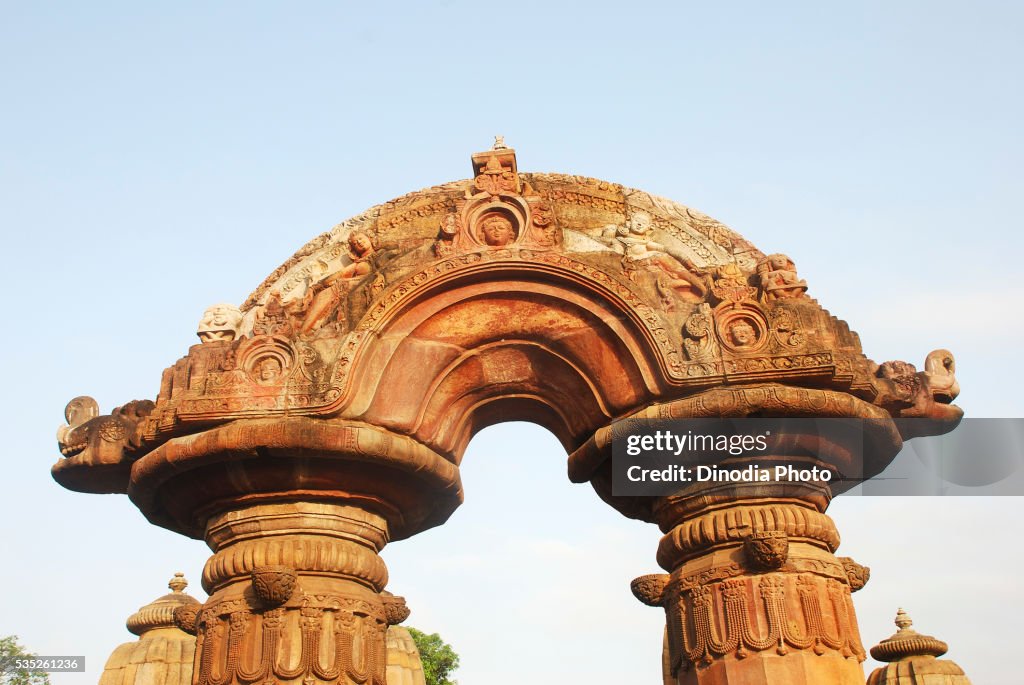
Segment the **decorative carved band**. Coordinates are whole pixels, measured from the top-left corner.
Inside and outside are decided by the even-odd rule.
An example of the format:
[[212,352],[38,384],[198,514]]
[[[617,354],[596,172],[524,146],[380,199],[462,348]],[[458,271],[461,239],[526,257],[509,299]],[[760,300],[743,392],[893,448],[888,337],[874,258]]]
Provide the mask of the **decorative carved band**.
[[843,656],[864,661],[865,653],[857,627],[849,586],[833,578],[822,578],[812,574],[779,574],[734,578],[710,584],[696,585],[680,592],[679,587],[666,599],[671,674],[675,677],[680,669],[687,670],[695,664],[710,664],[713,659],[733,654],[741,660],[751,653],[773,649],[781,656],[792,650],[811,650],[820,655],[829,650],[837,651]]
[[280,565],[290,567],[303,574],[319,574],[352,580],[379,592],[386,586],[388,575],[385,563],[372,548],[352,542],[322,536],[302,535],[245,541],[227,546],[209,559],[204,567],[202,583],[207,592],[213,592],[227,582],[250,574],[259,567]]
[[361,685],[386,685],[385,633],[387,626],[381,607],[361,599],[344,596],[318,595],[304,597],[301,606],[253,612],[239,600],[223,602],[202,612],[198,629],[199,669],[194,681],[199,685],[246,685],[253,683],[293,681],[305,685],[320,683],[357,683]]
[[779,503],[753,506],[736,506],[709,512],[679,524],[661,539],[657,555],[658,564],[669,570],[676,568],[682,562],[718,545],[743,543],[750,535],[771,532],[785,533],[790,538],[803,539],[833,552],[838,547],[840,540],[835,524],[829,516],[809,508],[796,505]]
[[359,543],[378,551],[384,547],[388,540],[387,524],[383,517],[357,507],[317,502],[294,502],[262,505],[230,511],[211,518],[207,525],[205,538],[211,549],[218,550],[229,544],[254,539],[259,540],[267,536],[299,534],[311,534]]

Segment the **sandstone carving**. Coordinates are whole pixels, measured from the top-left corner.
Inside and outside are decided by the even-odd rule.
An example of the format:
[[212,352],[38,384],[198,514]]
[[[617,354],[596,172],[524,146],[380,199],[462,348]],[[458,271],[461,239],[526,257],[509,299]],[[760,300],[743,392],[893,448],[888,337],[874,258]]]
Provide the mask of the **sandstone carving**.
[[404,597],[394,595],[386,591],[381,594],[384,601],[385,615],[389,626],[397,625],[405,621],[411,613]]
[[182,631],[191,635],[195,635],[197,630],[196,622],[199,613],[202,609],[202,605],[197,603],[179,606],[175,609],[173,615],[174,624]]
[[960,389],[955,374],[955,359],[952,353],[946,349],[935,350],[928,354],[925,363],[924,380],[934,399],[939,402],[950,402],[958,396]]
[[597,238],[603,243],[622,256],[623,269],[631,276],[639,267],[657,272],[659,288],[666,292],[672,292],[682,299],[696,302],[706,292],[706,287],[702,279],[695,274],[696,267],[684,257],[671,255],[666,246],[651,239],[649,233],[652,223],[650,214],[636,209],[622,225],[605,227]]
[[690,483],[664,497],[627,497],[614,493],[611,442],[617,420],[767,417],[866,419],[861,447],[794,426],[779,447],[757,457],[762,466],[802,464],[834,475],[876,476],[911,438],[953,430],[961,415],[953,355],[941,349],[928,356],[923,373],[904,361],[871,362],[848,325],[810,299],[792,261],[780,254],[766,255],[719,222],[677,203],[613,183],[579,176],[519,172],[515,151],[499,140],[492,149],[473,154],[471,178],[418,191],[369,209],[309,241],[256,288],[239,309],[211,307],[200,326],[201,341],[163,371],[155,401],[132,402],[104,417],[86,396],[71,400],[58,436],[61,455],[51,474],[73,491],[124,493],[156,525],[205,541],[213,552],[202,573],[207,603],[177,610],[176,624],[197,636],[193,685],[327,684],[385,685],[387,629],[409,615],[404,601],[385,592],[388,572],[380,553],[384,546],[444,523],[464,499],[459,467],[467,443],[478,430],[505,419],[529,420],[547,427],[567,449],[570,480],[589,483],[603,500],[625,515],[655,524],[664,534],[654,554],[664,573],[636,578],[631,589],[641,601],[664,610],[666,682],[683,684],[761,683],[862,685],[864,652],[850,595],[867,581],[868,569],[835,555],[840,537],[825,508],[847,483]]
[[295,570],[287,566],[277,565],[268,565],[254,568],[251,573],[253,590],[256,596],[267,608],[276,608],[289,600],[296,588],[297,576]]
[[68,425],[58,428],[58,443],[61,454],[66,458],[53,467],[54,475],[60,474],[65,483],[86,492],[124,492],[125,478],[130,465],[126,452],[139,446],[137,432],[139,425],[156,407],[151,400],[133,401],[115,409],[110,415],[99,416],[98,404],[92,397],[82,396],[70,400],[64,412]]
[[227,341],[234,340],[237,336],[242,319],[242,315],[239,309],[233,305],[221,303],[211,306],[204,313],[198,325],[197,335],[202,342]]
[[758,274],[760,278],[760,284],[767,300],[799,298],[804,296],[807,286],[806,282],[798,277],[795,265],[789,257],[783,254],[771,254],[758,264]]
[[650,574],[633,579],[631,583],[631,590],[636,598],[649,606],[662,606],[665,599],[665,593],[670,576],[663,574]]
[[369,274],[373,266],[372,261],[375,251],[373,241],[368,233],[361,231],[353,231],[348,238],[350,263],[317,285],[314,295],[300,327],[299,332],[307,334],[324,322],[329,313],[337,308],[348,295],[353,282]]
[[870,568],[862,565],[858,563],[849,557],[838,557],[847,575],[851,591],[855,592],[863,588],[870,578]]
[[774,530],[749,534],[744,541],[744,549],[747,561],[751,568],[756,571],[764,571],[777,570],[783,567],[787,560],[789,551],[789,542],[788,535],[783,531]]

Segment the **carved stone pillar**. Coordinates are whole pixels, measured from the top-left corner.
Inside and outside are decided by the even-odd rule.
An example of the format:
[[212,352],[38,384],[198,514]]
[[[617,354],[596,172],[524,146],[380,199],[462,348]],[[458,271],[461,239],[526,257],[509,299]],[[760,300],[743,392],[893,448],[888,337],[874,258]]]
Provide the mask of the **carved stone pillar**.
[[834,556],[841,540],[832,519],[824,514],[834,492],[882,470],[903,444],[896,425],[877,409],[848,395],[807,388],[796,392],[770,386],[713,390],[697,396],[647,408],[628,418],[635,420],[684,421],[689,418],[764,416],[798,419],[814,416],[836,418],[846,429],[822,434],[814,422],[784,422],[766,452],[753,456],[733,455],[715,466],[732,474],[750,469],[771,474],[777,469],[828,472],[830,477],[806,481],[751,478],[747,480],[715,479],[678,482],[672,494],[658,497],[616,496],[612,491],[612,462],[608,457],[615,430],[602,430],[570,457],[570,476],[576,481],[587,477],[604,499],[627,515],[657,523],[663,532],[656,561],[667,573],[635,578],[631,588],[641,602],[664,609],[666,616],[664,681],[678,685],[862,685],[865,654],[851,597],[868,580],[869,570],[849,558]]
[[375,426],[341,420],[326,421],[292,418],[273,421],[237,421],[199,434],[168,440],[133,464],[128,492],[147,517],[173,530],[204,539],[214,553],[204,567],[202,585],[210,596],[205,605],[177,613],[176,624],[197,636],[192,685],[354,685],[386,685],[386,629],[409,615],[403,599],[386,592],[387,569],[378,552],[390,541],[403,538],[446,518],[462,498],[457,467],[416,441]]
[[713,497],[692,496],[670,507],[678,521],[659,543],[658,562],[672,573],[637,578],[632,590],[644,603],[665,608],[667,625],[666,681],[679,684],[738,683],[753,685],[769,683],[851,685],[864,683],[861,663],[865,657],[850,593],[862,586],[868,571],[851,560],[833,556],[840,538],[831,519],[823,513],[825,498],[750,498],[727,503]]
[[207,525],[206,541],[215,552],[204,568],[203,586],[211,595],[195,621],[198,654],[194,685],[231,685],[247,683],[351,683],[385,685],[386,660],[385,641],[391,597],[379,595],[387,581],[387,568],[378,553],[387,541],[387,522],[380,516],[352,506],[309,502],[258,505],[217,515]]

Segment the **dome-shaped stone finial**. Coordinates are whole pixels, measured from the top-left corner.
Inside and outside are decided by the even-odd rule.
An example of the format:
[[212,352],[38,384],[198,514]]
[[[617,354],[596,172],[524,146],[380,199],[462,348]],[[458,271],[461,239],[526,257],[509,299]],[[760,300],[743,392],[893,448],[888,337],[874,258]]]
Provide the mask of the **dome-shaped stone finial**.
[[197,599],[183,592],[188,583],[183,574],[177,571],[167,585],[173,592],[162,596],[142,607],[128,618],[126,624],[129,631],[142,637],[146,632],[154,629],[175,627],[173,615],[176,608],[183,605],[199,604]]
[[168,587],[175,593],[181,593],[188,585],[188,581],[184,578],[184,574],[181,572],[175,572],[173,578],[168,583]]
[[877,660],[891,663],[874,671],[868,678],[868,685],[942,685],[970,685],[970,682],[958,665],[951,661],[936,658],[946,653],[949,647],[946,643],[931,636],[920,634],[912,628],[913,621],[903,608],[899,608],[894,622],[899,630],[870,649],[871,656]]
[[191,609],[194,615],[202,606],[198,600],[182,591],[189,585],[182,572],[177,572],[167,584],[171,592],[142,607],[128,618],[126,625],[129,631],[139,636],[139,640],[119,645],[108,658],[99,681],[102,685],[191,685],[195,652],[196,638],[176,627],[175,611]]
[[922,656],[940,656],[946,653],[949,647],[946,643],[931,636],[919,634],[912,628],[913,622],[904,609],[899,608],[894,622],[899,629],[895,634],[884,640],[870,650],[872,657],[880,661],[890,662],[909,657]]

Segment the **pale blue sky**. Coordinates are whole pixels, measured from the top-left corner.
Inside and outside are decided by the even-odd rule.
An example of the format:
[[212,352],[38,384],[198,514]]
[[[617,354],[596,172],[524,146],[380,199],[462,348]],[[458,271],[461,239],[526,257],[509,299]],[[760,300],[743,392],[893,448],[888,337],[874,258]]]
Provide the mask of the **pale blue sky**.
[[[501,133],[517,149],[520,169],[593,175],[675,199],[724,221],[764,250],[790,253],[815,298],[859,332],[869,357],[921,362],[930,349],[947,346],[957,354],[965,410],[972,416],[1024,416],[1018,361],[1021,233],[1024,11],[1017,3],[559,3],[20,3],[0,2],[0,200],[9,312],[2,343],[9,381],[3,395],[5,494],[0,503],[7,554],[1,568],[0,634],[17,633],[37,652],[87,654],[90,673],[55,677],[56,683],[93,684],[112,647],[132,637],[122,627],[127,614],[157,596],[174,570],[186,571],[196,593],[206,547],[148,525],[126,498],[78,495],[58,488],[47,472],[58,454],[53,436],[68,398],[91,393],[106,411],[130,399],[155,396],[161,370],[186,352],[203,308],[220,300],[238,302],[309,238],[372,205],[419,188],[468,176],[470,155]],[[462,467],[468,501],[445,527],[385,549],[394,591],[408,597],[414,626],[440,631],[463,655],[462,683],[658,682],[661,616],[629,595],[629,579],[653,571],[657,530],[619,517],[586,488],[566,482],[564,456],[548,433],[519,425],[488,429],[474,441]],[[1024,508],[1018,498],[862,498],[837,501],[830,510],[845,538],[841,552],[873,567],[873,579],[855,598],[866,644],[890,635],[896,606],[906,606],[922,631],[941,637],[975,682],[1013,683],[1006,635],[1024,606],[1016,528]]]

